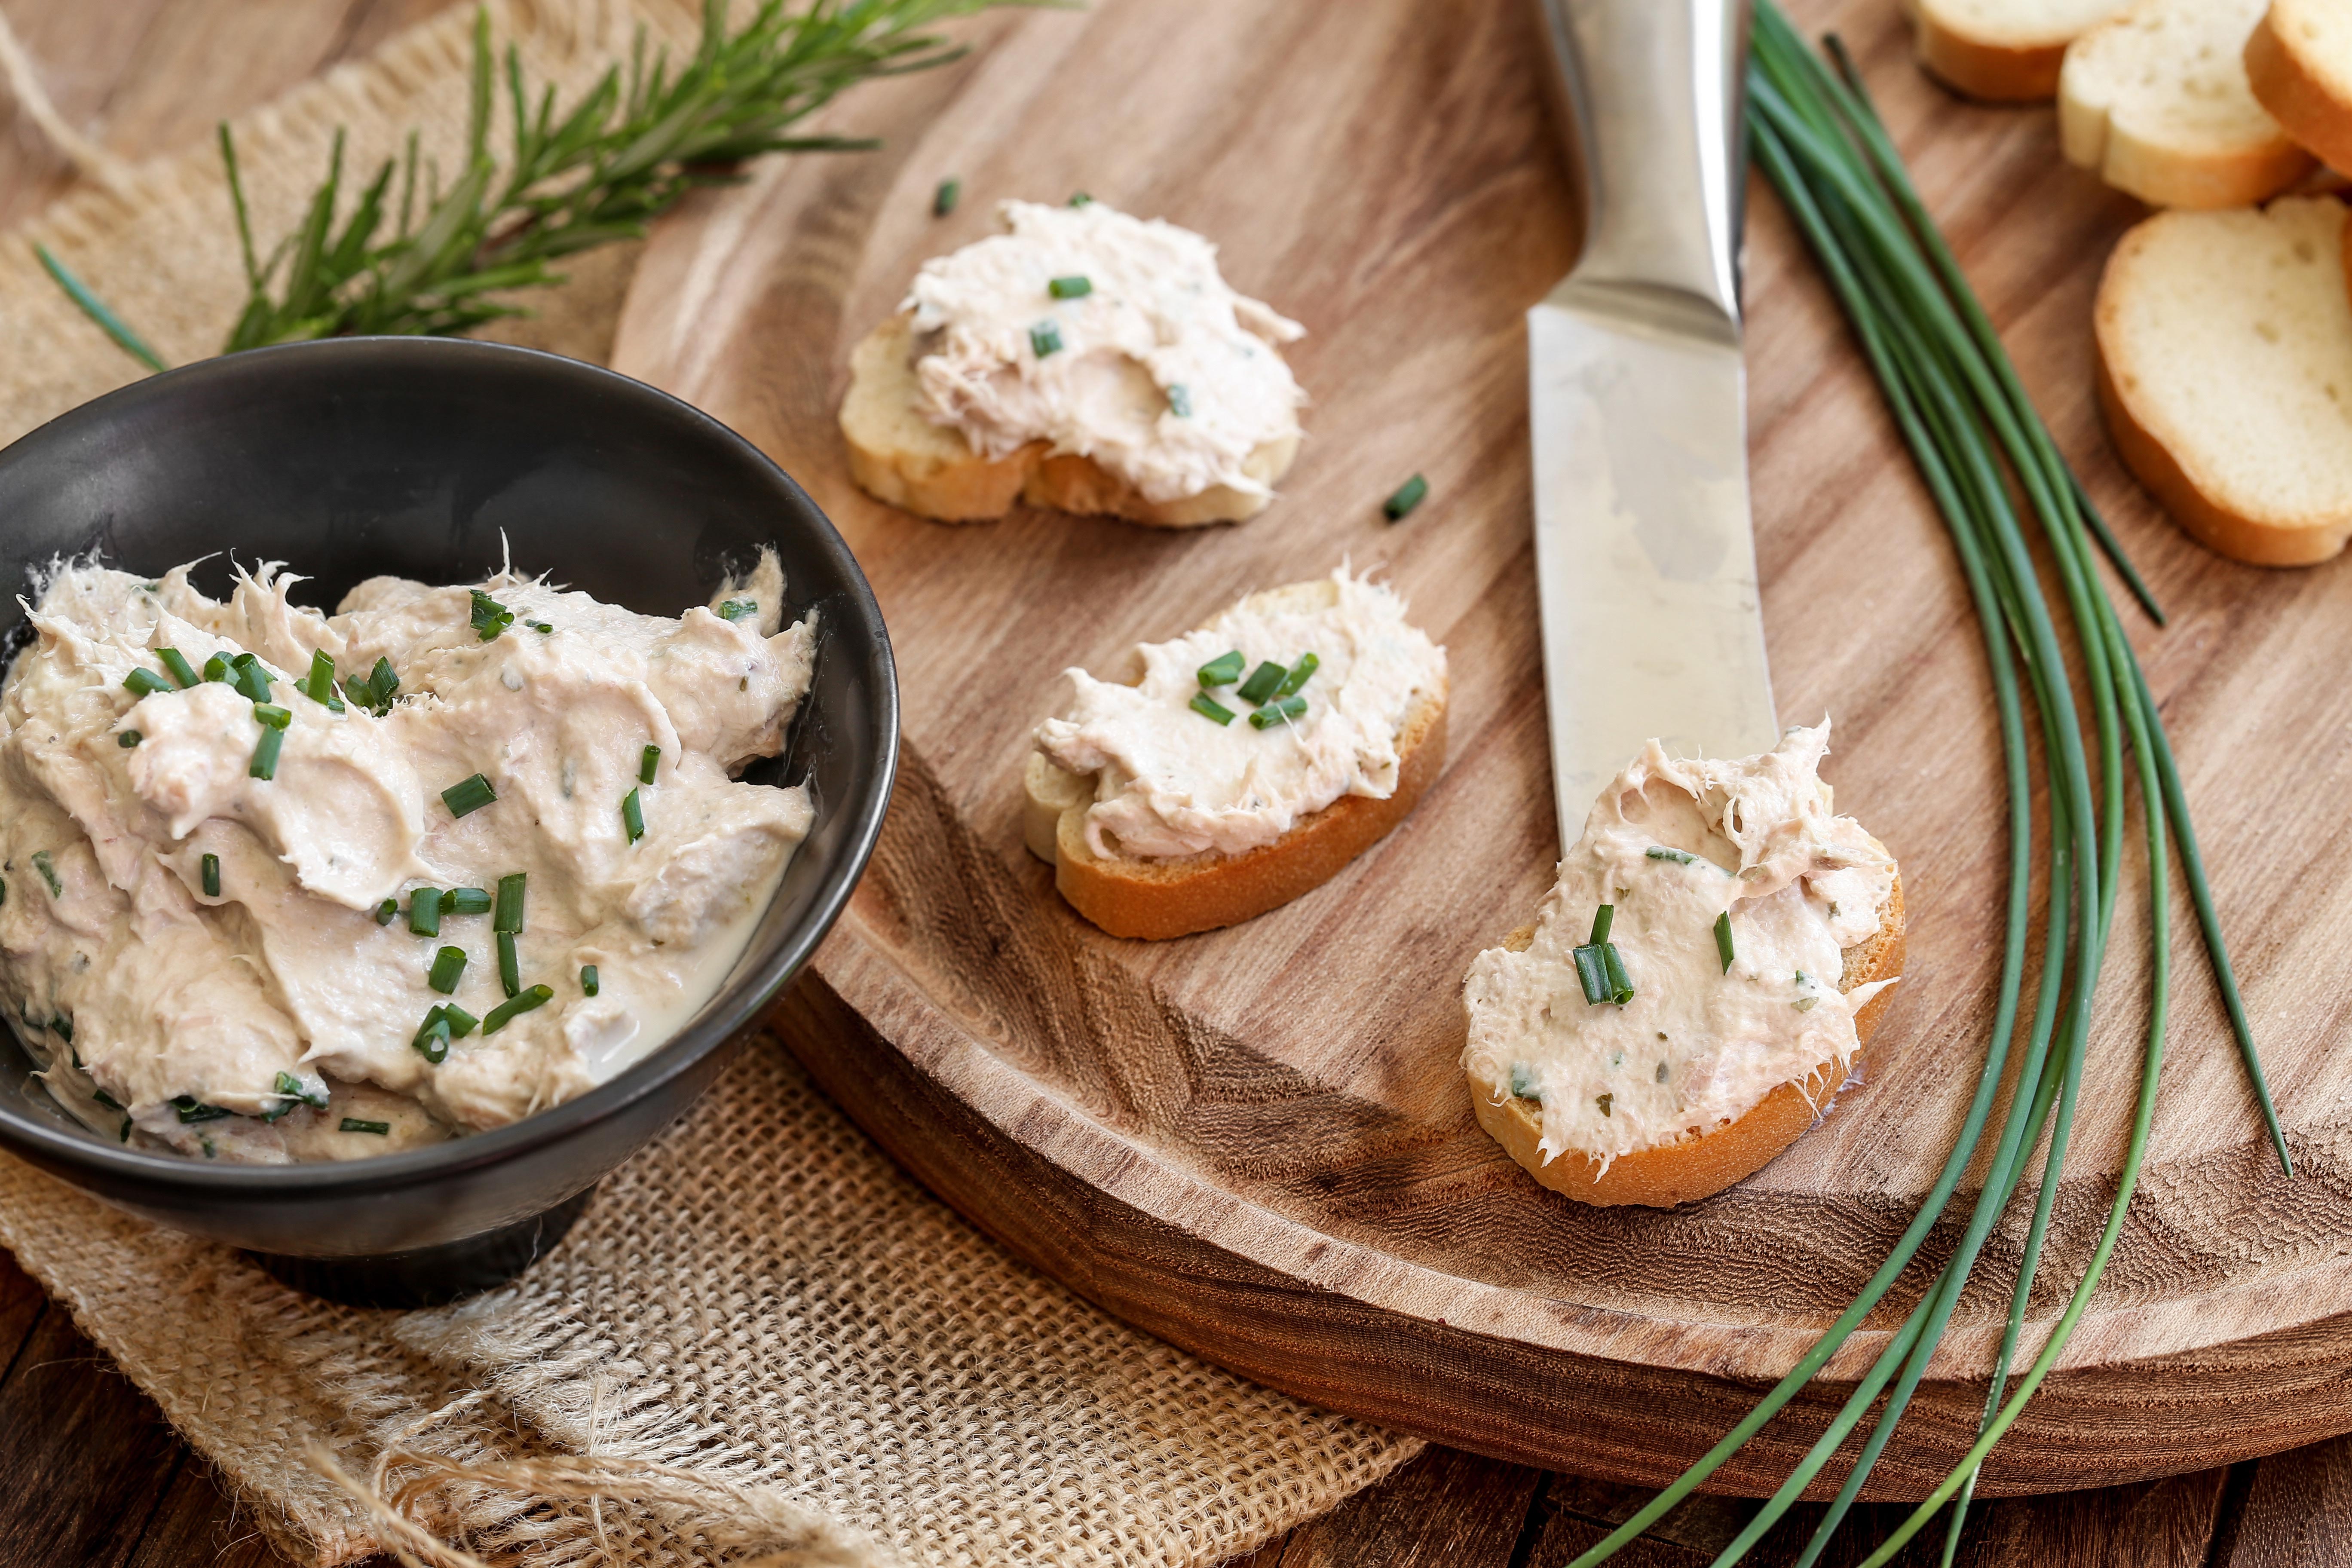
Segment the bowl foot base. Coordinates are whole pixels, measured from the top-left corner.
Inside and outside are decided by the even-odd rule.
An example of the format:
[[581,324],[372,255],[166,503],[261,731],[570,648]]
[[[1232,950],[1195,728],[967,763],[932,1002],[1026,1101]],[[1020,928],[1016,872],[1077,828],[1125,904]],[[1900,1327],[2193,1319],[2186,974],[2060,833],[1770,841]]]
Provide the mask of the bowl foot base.
[[402,1252],[348,1258],[316,1258],[254,1252],[247,1254],[269,1275],[297,1290],[344,1305],[365,1308],[405,1310],[437,1306],[481,1293],[514,1279],[562,1240],[588,1205],[596,1189],[593,1184],[551,1208],[514,1225],[460,1240]]

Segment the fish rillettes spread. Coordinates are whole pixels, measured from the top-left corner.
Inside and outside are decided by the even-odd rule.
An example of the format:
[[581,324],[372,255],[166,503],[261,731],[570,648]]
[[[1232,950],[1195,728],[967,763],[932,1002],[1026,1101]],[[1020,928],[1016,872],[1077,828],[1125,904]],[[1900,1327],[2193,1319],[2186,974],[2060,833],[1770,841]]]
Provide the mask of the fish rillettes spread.
[[662,1043],[719,989],[814,814],[806,790],[745,784],[732,775],[777,752],[811,678],[814,622],[781,626],[782,576],[769,555],[751,578],[677,618],[645,616],[505,573],[474,588],[371,578],[330,617],[288,601],[296,578],[264,564],[220,603],[192,587],[185,567],[152,581],[89,564],[63,568],[47,584],[0,698],[0,994],[58,1104],[105,1135],[195,1156],[260,1163],[362,1157],[506,1124],[586,1091]]

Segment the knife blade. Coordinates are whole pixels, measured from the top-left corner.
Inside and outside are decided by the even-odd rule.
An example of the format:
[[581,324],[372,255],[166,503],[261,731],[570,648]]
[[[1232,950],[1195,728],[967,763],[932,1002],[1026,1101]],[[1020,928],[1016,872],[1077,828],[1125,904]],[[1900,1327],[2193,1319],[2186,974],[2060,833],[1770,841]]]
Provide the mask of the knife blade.
[[1536,555],[1555,795],[1562,850],[1576,840],[1598,792],[1654,736],[1674,754],[1739,756],[1769,749],[1780,739],[1763,638],[1748,488],[1744,377],[1736,265],[1740,172],[1737,152],[1746,16],[1744,0],[1538,0],[1585,187],[1586,240],[1575,270],[1528,315]]

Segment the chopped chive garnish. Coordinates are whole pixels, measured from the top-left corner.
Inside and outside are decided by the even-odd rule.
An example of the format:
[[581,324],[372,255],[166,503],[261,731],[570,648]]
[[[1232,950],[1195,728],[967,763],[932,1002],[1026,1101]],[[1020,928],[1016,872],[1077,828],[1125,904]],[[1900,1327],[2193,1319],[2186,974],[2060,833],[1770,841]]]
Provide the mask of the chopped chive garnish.
[[1614,943],[1601,943],[1601,955],[1604,972],[1610,992],[1610,1000],[1622,1007],[1633,997],[1634,990]]
[[1189,418],[1192,413],[1192,405],[1188,387],[1181,384],[1172,384],[1166,388],[1166,396],[1171,413],[1179,418]]
[[266,703],[256,703],[252,710],[254,718],[267,727],[277,730],[284,730],[289,725],[292,715],[291,710],[282,706]]
[[453,1003],[440,1005],[440,1012],[447,1024],[451,1039],[462,1039],[474,1031],[479,1021],[473,1016]]
[[1600,945],[1588,943],[1572,949],[1571,956],[1584,997],[1590,1006],[1610,1000],[1611,992]]
[[1589,945],[1607,942],[1613,921],[1613,905],[1602,904],[1597,907],[1588,939]]
[[249,776],[265,781],[272,780],[285,737],[285,731],[266,727],[254,752],[248,770]]
[[232,679],[233,668],[226,658],[218,653],[209,657],[203,669],[203,678],[205,681],[226,683]]
[[117,738],[117,745],[123,749],[134,748],[140,744],[143,738],[140,731],[133,729],[119,731]]
[[345,705],[338,694],[333,659],[321,649],[313,652],[310,671],[300,687],[306,696],[334,712],[345,711]]
[[343,682],[343,689],[351,701],[380,717],[388,711],[399,686],[399,681],[388,658],[380,657],[367,679],[347,678]]
[[47,885],[53,898],[61,897],[63,890],[62,883],[56,871],[49,852],[45,849],[34,853],[31,857],[32,863]]
[[271,697],[271,684],[268,671],[251,654],[240,654],[231,660],[236,689],[257,704],[268,704]]
[[1400,521],[1414,510],[1425,499],[1428,489],[1427,482],[1423,475],[1416,473],[1382,502],[1382,512],[1391,522]]
[[345,1117],[340,1122],[340,1131],[346,1133],[359,1133],[387,1136],[391,1131],[391,1124],[387,1121],[372,1121]]
[[199,675],[177,647],[167,647],[157,650],[157,657],[181,689],[190,689],[199,683]]
[[163,679],[144,668],[135,668],[125,677],[122,682],[123,687],[140,697],[173,689]]
[[441,797],[454,816],[461,818],[495,802],[498,796],[484,774],[478,773],[441,792]]
[[1652,846],[1644,853],[1648,858],[1672,861],[1679,864],[1687,865],[1694,864],[1697,858],[1689,852],[1663,846]]
[[498,883],[494,931],[502,933],[519,933],[525,929],[524,914],[527,886],[527,873],[518,872],[502,876]]
[[399,906],[396,898],[387,898],[379,906],[375,912],[375,922],[381,926],[388,926],[397,916]]
[[446,1005],[437,1005],[428,1010],[419,1029],[412,1039],[412,1047],[432,1065],[439,1065],[446,1060],[453,1031]]
[[944,217],[953,213],[960,200],[961,186],[960,179],[950,177],[940,181],[935,190],[932,209],[935,217]]
[[501,984],[506,995],[511,998],[519,994],[521,989],[520,979],[517,933],[500,931],[497,935],[498,963]]
[[483,1020],[482,1032],[487,1036],[497,1032],[514,1017],[541,1006],[553,997],[551,988],[541,983],[535,984],[509,1000],[494,1008]]
[[551,635],[555,628],[551,624],[544,621],[530,621],[524,623],[532,629],[544,635]]
[[206,897],[216,898],[220,896],[220,859],[216,853],[205,853],[201,857],[200,872],[202,889]]
[[1510,1070],[1510,1091],[1514,1097],[1538,1102],[1541,1102],[1541,1091],[1529,1065],[1525,1062],[1513,1062]]
[[1236,691],[1242,699],[1254,704],[1264,704],[1272,698],[1289,673],[1283,666],[1270,661],[1260,663]]
[[1293,695],[1270,701],[1251,714],[1249,720],[1254,728],[1264,730],[1305,714],[1308,700],[1302,695]]
[[275,1076],[274,1091],[316,1108],[325,1108],[329,1102],[329,1093],[323,1089],[313,1090],[305,1087],[302,1082],[289,1072],[281,1070]]
[[659,745],[648,744],[642,749],[639,774],[641,784],[651,784],[655,783],[661,752]]
[[514,623],[514,613],[478,589],[469,590],[472,604],[470,622],[480,641],[487,642],[494,640]]
[[1071,275],[1049,279],[1048,291],[1052,298],[1058,300],[1067,300],[1086,297],[1093,291],[1090,278],[1083,275]]
[[444,945],[437,951],[427,975],[428,985],[435,991],[446,995],[453,993],[462,976],[467,959],[465,950],[453,945]]
[[1057,323],[1048,321],[1034,324],[1029,331],[1028,337],[1034,357],[1040,360],[1060,351],[1064,346]]
[[101,1088],[94,1089],[92,1099],[100,1106],[118,1112],[123,1112],[126,1109],[109,1093]]
[[227,1118],[235,1113],[227,1109],[200,1102],[192,1096],[184,1094],[172,1099],[170,1102],[182,1124],[198,1123]]
[[1797,999],[1790,1004],[1793,1009],[1801,1012],[1809,1011],[1821,1000],[1818,996],[1807,995]]
[[623,800],[621,808],[627,841],[633,844],[644,837],[645,830],[639,791],[633,788]]
[[448,889],[440,895],[442,913],[476,916],[488,912],[493,908],[493,897],[488,889],[471,887]]
[[743,599],[729,599],[721,603],[717,611],[719,617],[732,623],[746,618],[756,618],[759,613],[759,606],[756,600]]
[[597,965],[583,965],[580,973],[580,982],[583,992],[586,996],[594,997],[599,994],[600,984]]
[[1096,199],[1088,193],[1082,190],[1074,193],[1066,205],[1073,208],[1083,207],[1093,204]]
[[1292,696],[1300,689],[1319,666],[1319,658],[1311,651],[1304,654],[1286,674],[1274,694],[1277,699]]
[[1199,682],[1204,689],[1232,684],[1241,677],[1246,662],[1244,656],[1236,648],[1200,667],[1196,672]]
[[1189,705],[1192,710],[1223,726],[1229,725],[1237,715],[1215,700],[1203,691],[1193,694]]
[[1722,971],[1727,973],[1735,958],[1733,935],[1727,910],[1718,917],[1714,928],[1715,941],[1721,963]]
[[440,889],[427,884],[413,889],[410,896],[407,921],[408,928],[415,935],[434,936],[438,934],[441,908]]

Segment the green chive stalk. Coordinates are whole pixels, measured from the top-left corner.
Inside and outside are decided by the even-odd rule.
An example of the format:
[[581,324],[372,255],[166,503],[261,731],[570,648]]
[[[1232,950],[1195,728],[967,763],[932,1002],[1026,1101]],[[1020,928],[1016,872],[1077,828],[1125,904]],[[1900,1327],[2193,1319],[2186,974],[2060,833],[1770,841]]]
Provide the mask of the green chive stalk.
[[[1959,1498],[1944,1552],[1949,1563],[1977,1468],[2061,1356],[2119,1237],[2149,1136],[2170,995],[2168,838],[2179,851],[2252,1091],[2284,1165],[2288,1155],[2235,986],[2174,763],[2153,699],[2091,559],[2097,548],[2157,626],[2163,613],[2064,461],[1916,191],[1845,55],[1831,41],[1843,79],[1813,55],[1769,0],[1759,0],[1748,89],[1754,154],[1822,264],[1951,535],[1980,622],[1994,687],[2011,808],[2011,886],[2000,999],[1976,1095],[1948,1163],[1905,1235],[1857,1300],[1726,1439],[1574,1565],[1599,1563],[1654,1523],[1756,1434],[1841,1347],[1907,1268],[1979,1148],[1996,1091],[2008,1074],[2024,973],[2032,869],[2031,766],[2022,706],[2030,697],[2040,731],[2053,823],[2041,977],[2010,1106],[1960,1242],[1787,1481],[1716,1561],[1738,1562],[1803,1493],[1874,1406],[1880,1412],[1847,1478],[1798,1563],[1817,1562],[1906,1411],[1988,1237],[2046,1138],[2049,1150],[1979,1436],[1970,1451],[1869,1563],[1888,1561],[1947,1502]],[[2099,1247],[2017,1389],[2003,1396],[2066,1161],[2120,874],[2127,778],[2138,782],[2149,851],[2152,957],[2147,1041],[2122,1176]],[[2083,718],[2024,527],[2037,523],[2057,572],[2058,603],[2082,665],[2100,777],[2095,793]]]

